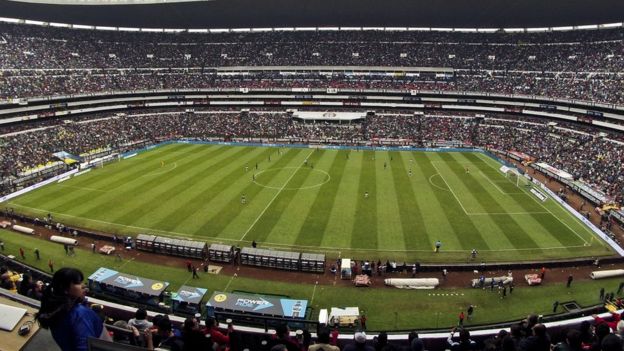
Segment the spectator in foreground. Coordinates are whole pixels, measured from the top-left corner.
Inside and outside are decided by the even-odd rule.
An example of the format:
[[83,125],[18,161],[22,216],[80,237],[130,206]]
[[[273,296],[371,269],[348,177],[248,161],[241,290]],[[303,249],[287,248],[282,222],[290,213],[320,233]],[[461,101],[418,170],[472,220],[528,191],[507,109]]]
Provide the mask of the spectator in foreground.
[[130,319],[128,322],[128,327],[134,327],[136,328],[141,332],[145,331],[144,330],[152,327],[152,323],[148,321],[147,320],[147,311],[143,308],[138,308],[136,312],[135,313],[135,318]]
[[455,351],[456,350],[478,350],[476,342],[470,339],[470,334],[468,330],[462,328],[459,332],[459,342],[453,341],[454,335],[458,328],[453,328],[447,340],[449,346],[451,350]]
[[184,351],[184,343],[183,339],[175,335],[173,331],[172,324],[169,318],[161,318],[158,323],[158,329],[157,334],[152,336],[150,332],[145,333],[145,337],[147,342],[148,347],[147,348],[151,350],[154,349],[164,350],[179,351]]
[[199,350],[208,350],[212,348],[212,343],[210,338],[205,337],[203,333],[201,332],[198,320],[194,318],[187,318],[184,323],[183,331],[182,331],[184,343],[184,350],[190,350],[188,351]]
[[354,334],[354,341],[351,343],[345,346],[344,351],[374,351],[375,349],[371,346],[366,344],[367,338],[365,332],[358,332]]
[[623,348],[622,342],[621,338],[617,336],[614,334],[610,334],[606,336],[605,336],[601,343],[601,351],[621,351]]
[[50,329],[54,340],[63,351],[87,351],[87,338],[98,338],[102,335],[106,335],[103,322],[95,312],[84,304],[85,291],[83,283],[84,277],[81,271],[73,268],[62,268],[55,273],[51,283],[44,291],[40,309],[36,316],[40,326],[46,329]]
[[298,342],[293,338],[291,338],[289,328],[287,324],[282,324],[277,326],[275,330],[276,332],[274,338],[269,341],[269,346],[274,346],[279,344],[283,344],[289,351],[299,351],[300,349]]
[[582,346],[581,337],[581,332],[575,329],[571,329],[566,332],[565,340],[561,342],[554,346],[553,351],[579,351],[583,350]]
[[317,337],[317,340],[315,344],[309,346],[308,351],[317,351],[321,350],[326,351],[340,351],[340,348],[336,346],[330,345],[330,330],[326,327],[324,327],[319,330]]
[[541,323],[536,325],[532,328],[532,335],[523,340],[520,344],[520,350],[529,351],[550,351],[550,345],[551,347],[550,339],[545,326]]
[[217,320],[211,317],[207,317],[205,323],[206,321],[206,328],[204,332],[206,335],[210,335],[211,339],[217,346],[217,350],[227,349],[230,345],[230,339],[229,334],[233,329],[232,324],[228,325],[228,333],[226,334],[222,333],[219,329]]

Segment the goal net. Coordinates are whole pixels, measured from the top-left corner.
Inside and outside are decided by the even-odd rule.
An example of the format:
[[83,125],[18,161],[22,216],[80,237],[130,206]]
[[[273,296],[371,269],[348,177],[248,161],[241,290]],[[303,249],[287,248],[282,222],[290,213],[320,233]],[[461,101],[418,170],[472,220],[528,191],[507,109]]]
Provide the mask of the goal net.
[[514,168],[510,168],[506,166],[502,166],[500,170],[505,174],[506,178],[507,178],[518,187],[522,186],[529,187],[531,186],[531,183],[528,178],[521,173],[518,169]]

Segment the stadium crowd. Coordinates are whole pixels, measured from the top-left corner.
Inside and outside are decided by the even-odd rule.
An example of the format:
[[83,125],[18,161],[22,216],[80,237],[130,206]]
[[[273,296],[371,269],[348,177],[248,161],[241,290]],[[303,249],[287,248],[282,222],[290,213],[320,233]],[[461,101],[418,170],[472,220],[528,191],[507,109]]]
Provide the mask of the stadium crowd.
[[[287,325],[278,325],[273,335],[267,337],[251,349],[263,351],[340,351],[420,351],[437,349],[475,351],[483,350],[492,351],[579,351],[583,350],[602,351],[619,351],[623,350],[624,322],[620,321],[621,316],[615,313],[610,319],[595,317],[594,322],[584,321],[577,327],[567,328],[552,331],[540,322],[538,315],[529,315],[526,319],[511,325],[509,331],[503,329],[495,336],[483,339],[471,338],[470,332],[460,326],[452,329],[443,348],[420,338],[417,332],[409,332],[407,340],[390,341],[386,332],[381,332],[376,335],[367,335],[366,331],[355,332],[352,340],[339,341],[339,332],[337,328],[321,327],[315,340],[307,330],[295,337]],[[174,350],[194,350],[200,349],[242,351],[240,335],[231,324],[222,330],[213,318],[207,318],[205,327],[200,325],[200,321],[189,317],[181,328],[175,328],[166,316],[156,316],[152,323],[146,319],[144,310],[138,309],[136,317],[128,321],[118,321],[113,325],[133,331],[131,338],[116,338],[117,341],[143,346],[147,337],[149,347],[160,345],[163,349]],[[197,338],[205,334],[208,338]],[[168,341],[162,344],[163,339]]]
[[24,25],[2,24],[0,30],[3,41],[3,53],[0,57],[0,67],[7,69],[93,68],[197,67],[246,66],[333,65],[435,67],[450,67],[460,69],[587,72],[594,71],[619,72],[624,69],[624,59],[622,55],[624,32],[620,28],[591,31],[572,31],[564,33],[458,33],[395,31],[317,31],[195,34],[191,33],[139,33],[78,30]]
[[[239,87],[316,87],[470,91],[512,94],[539,95],[614,103],[624,102],[621,74],[624,70],[624,30],[618,29],[553,33],[461,33],[378,31],[225,33],[209,34],[177,33],[140,33],[79,30],[0,23],[0,98],[16,98],[125,90]],[[309,72],[303,76],[286,76],[279,73],[253,73],[236,76],[219,76],[214,68],[233,66],[354,66],[425,67],[417,74],[358,76],[350,74],[323,75]]]
[[564,73],[553,75],[533,72],[519,73],[509,72],[487,73],[482,71],[458,72],[437,77],[424,74],[408,77],[391,77],[378,75],[366,76],[358,76],[340,73],[330,75],[308,74],[285,76],[277,72],[271,73],[250,73],[245,75],[224,77],[213,71],[199,70],[184,72],[184,69],[172,69],[164,72],[155,70],[136,70],[126,71],[114,69],[104,70],[94,70],[85,71],[5,72],[0,75],[0,99],[92,93],[102,93],[116,91],[127,91],[169,89],[253,88],[276,89],[302,88],[379,89],[433,91],[460,91],[539,96],[617,104],[624,103],[624,89],[623,80],[617,74],[575,73]]
[[189,138],[199,140],[244,140],[248,138],[263,138],[288,143],[336,143],[356,145],[378,145],[388,143],[421,147],[439,145],[476,146],[505,151],[519,151],[580,178],[619,200],[623,200],[624,178],[624,136],[611,132],[599,134],[600,130],[559,121],[554,125],[547,120],[494,114],[479,118],[472,114],[443,115],[439,114],[415,115],[409,111],[381,112],[356,123],[342,124],[323,122],[311,123],[297,120],[285,112],[255,111],[244,113],[237,111],[217,111],[175,112],[162,110],[166,112],[151,112],[127,114],[98,114],[70,121],[57,119],[45,122],[42,128],[35,123],[26,125],[35,129],[23,130],[16,127],[17,133],[3,136],[0,146],[0,170],[3,177],[17,177],[21,171],[52,161],[54,152],[65,151],[76,156],[96,149],[129,150],[138,143],[153,143],[164,140]]

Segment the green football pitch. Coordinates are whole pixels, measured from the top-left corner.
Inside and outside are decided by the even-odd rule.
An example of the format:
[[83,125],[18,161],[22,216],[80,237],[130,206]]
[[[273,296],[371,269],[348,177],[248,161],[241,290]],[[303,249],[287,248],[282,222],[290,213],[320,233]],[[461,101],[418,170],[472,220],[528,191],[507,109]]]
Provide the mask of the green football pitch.
[[[544,203],[530,193],[526,185],[518,185],[499,171],[501,164],[480,152],[371,151],[258,147],[194,144],[169,144],[105,166],[71,179],[43,187],[12,200],[8,205],[23,213],[41,217],[49,213],[62,223],[120,234],[147,233],[245,246],[255,240],[260,247],[324,253],[331,257],[345,257],[433,262],[468,262],[472,249],[478,250],[478,261],[518,261],[571,258],[609,255],[613,252],[583,224],[550,197]],[[441,242],[440,253],[433,253],[436,240]]]

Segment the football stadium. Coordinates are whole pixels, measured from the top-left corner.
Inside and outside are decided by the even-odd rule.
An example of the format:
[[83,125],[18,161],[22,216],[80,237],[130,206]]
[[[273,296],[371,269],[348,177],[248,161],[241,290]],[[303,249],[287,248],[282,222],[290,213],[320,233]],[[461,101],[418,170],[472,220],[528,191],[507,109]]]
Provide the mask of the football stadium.
[[0,350],[313,350],[623,350],[624,326],[624,122],[624,3],[607,0],[593,2],[473,1],[306,2],[194,0],[15,0],[0,3]]

